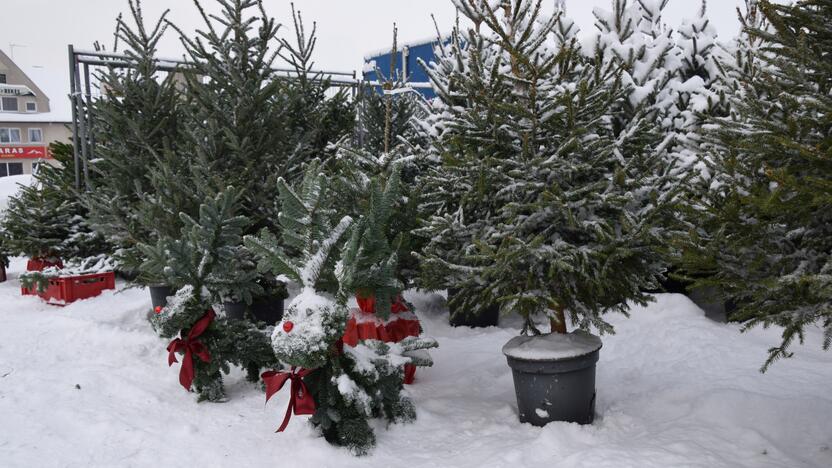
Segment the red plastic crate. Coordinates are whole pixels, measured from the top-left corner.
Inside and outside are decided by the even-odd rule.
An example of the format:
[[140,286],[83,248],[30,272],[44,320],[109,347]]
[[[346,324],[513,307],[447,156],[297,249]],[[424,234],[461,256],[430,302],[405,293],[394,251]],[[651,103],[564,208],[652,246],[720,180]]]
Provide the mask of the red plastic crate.
[[55,266],[59,268],[64,268],[61,259],[54,262],[47,260],[38,257],[27,260],[27,271],[42,271],[46,268],[50,267]]
[[102,291],[109,289],[115,289],[115,276],[113,272],[107,272],[105,273],[91,274],[56,278],[50,279],[48,286],[44,292],[38,294],[41,298],[54,305],[63,305],[71,303],[75,301],[94,297],[100,295]]

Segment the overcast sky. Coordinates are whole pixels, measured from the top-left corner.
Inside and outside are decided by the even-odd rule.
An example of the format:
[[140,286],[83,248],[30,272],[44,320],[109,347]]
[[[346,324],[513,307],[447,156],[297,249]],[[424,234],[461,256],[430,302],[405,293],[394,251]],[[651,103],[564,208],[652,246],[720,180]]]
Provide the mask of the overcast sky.
[[[393,22],[398,23],[400,43],[428,38],[436,35],[431,13],[435,16],[442,32],[450,30],[456,16],[450,0],[295,0],[295,6],[302,12],[306,23],[317,22],[318,40],[315,57],[316,68],[343,71],[361,70],[362,58],[366,52],[390,46]],[[25,69],[34,66],[42,67],[58,83],[67,83],[67,44],[74,44],[77,49],[91,49],[96,39],[111,49],[115,19],[119,12],[128,11],[127,0],[2,0],[0,14],[5,19],[0,30],[0,49],[14,55],[15,61]],[[144,0],[142,4],[147,23],[156,18],[166,8],[172,9],[169,18],[186,31],[192,31],[202,24],[192,0]],[[709,15],[723,40],[733,36],[739,30],[735,9],[743,0],[709,0],[708,6]],[[566,0],[567,12],[585,32],[594,30],[592,12],[593,7],[610,8],[611,0]],[[666,22],[673,27],[683,18],[693,16],[701,4],[701,0],[671,0],[664,16]],[[291,30],[290,0],[265,0],[266,11],[286,26],[284,33]],[[182,49],[174,32],[170,30],[159,54],[165,57],[181,57]],[[201,0],[211,11],[215,0]],[[46,88],[55,89],[54,84],[44,84]],[[547,4],[554,4],[554,0],[543,0]]]

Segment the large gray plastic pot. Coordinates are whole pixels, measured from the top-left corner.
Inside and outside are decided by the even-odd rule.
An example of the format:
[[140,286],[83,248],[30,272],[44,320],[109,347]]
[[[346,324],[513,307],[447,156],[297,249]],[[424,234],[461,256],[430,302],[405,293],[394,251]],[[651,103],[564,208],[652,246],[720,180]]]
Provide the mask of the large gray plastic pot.
[[596,365],[602,345],[600,337],[581,331],[570,333],[514,337],[502,349],[512,370],[520,421],[540,427],[554,421],[561,421],[588,424],[593,423],[595,411],[595,379]]
[[170,286],[164,285],[153,285],[148,287],[150,293],[152,306],[155,310],[156,307],[163,307],[167,306],[167,297],[172,296],[174,292]]

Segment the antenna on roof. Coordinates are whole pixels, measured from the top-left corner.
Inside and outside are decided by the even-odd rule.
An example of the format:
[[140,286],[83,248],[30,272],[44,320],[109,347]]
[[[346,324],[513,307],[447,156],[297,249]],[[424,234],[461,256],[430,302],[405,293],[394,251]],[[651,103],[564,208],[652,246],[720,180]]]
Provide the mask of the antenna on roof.
[[9,42],[10,57],[13,62],[14,60],[14,49],[15,47],[22,48],[29,47],[26,45],[10,43]]

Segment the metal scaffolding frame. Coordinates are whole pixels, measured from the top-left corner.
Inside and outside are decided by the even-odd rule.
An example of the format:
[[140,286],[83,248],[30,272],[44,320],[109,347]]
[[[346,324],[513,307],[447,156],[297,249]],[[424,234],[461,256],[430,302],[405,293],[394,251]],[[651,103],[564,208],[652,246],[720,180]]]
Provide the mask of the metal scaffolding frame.
[[[68,47],[70,94],[72,116],[73,150],[76,189],[90,189],[89,162],[94,159],[96,145],[94,140],[92,108],[93,99],[91,73],[91,67],[124,68],[132,68],[135,64],[127,55],[100,51],[76,50],[71,43]],[[361,86],[380,87],[384,83],[363,80],[355,71],[347,72],[310,70],[314,80],[327,80],[332,88],[349,88],[354,99]],[[168,59],[158,58],[157,67],[160,71],[171,73],[187,69],[193,63],[180,59]],[[294,69],[272,67],[275,78],[293,80],[299,77]],[[409,88],[417,89],[430,88],[430,83],[407,83]]]

